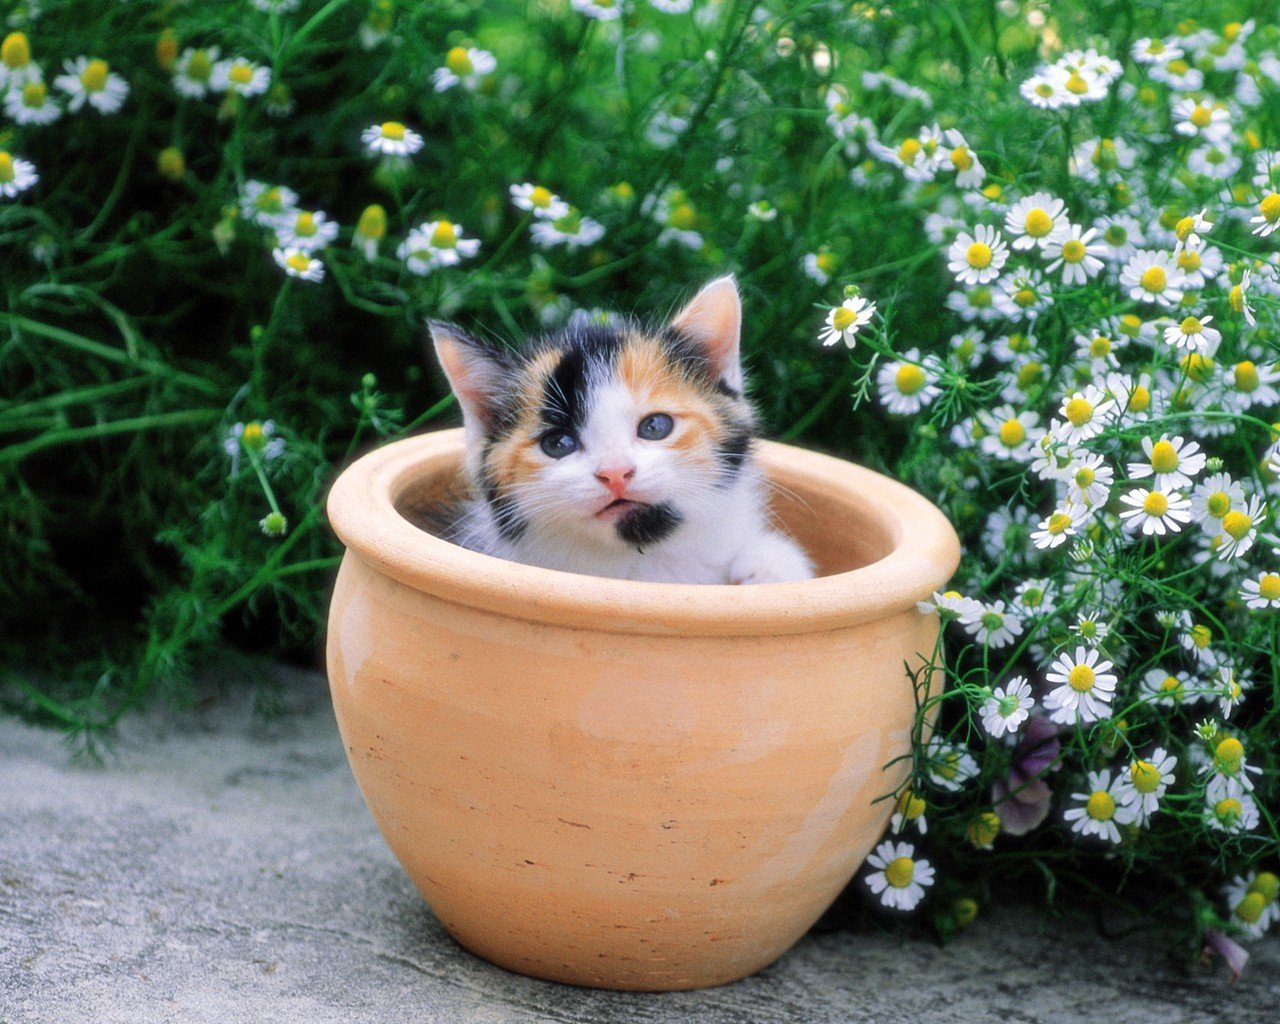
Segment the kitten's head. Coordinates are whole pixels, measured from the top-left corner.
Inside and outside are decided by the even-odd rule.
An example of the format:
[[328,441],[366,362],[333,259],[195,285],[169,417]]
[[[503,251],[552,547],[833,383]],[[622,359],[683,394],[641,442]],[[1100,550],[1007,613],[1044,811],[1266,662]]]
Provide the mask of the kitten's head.
[[667,326],[650,330],[635,322],[573,329],[533,341],[520,349],[502,349],[473,339],[452,325],[433,322],[431,331],[438,357],[462,408],[467,441],[467,466],[479,496],[489,504],[502,535],[511,541],[533,533],[543,540],[604,548],[644,548],[674,535],[684,523],[713,513],[715,494],[737,481],[748,455],[754,423],[745,397],[739,355],[741,308],[735,280],[726,276],[707,285]]

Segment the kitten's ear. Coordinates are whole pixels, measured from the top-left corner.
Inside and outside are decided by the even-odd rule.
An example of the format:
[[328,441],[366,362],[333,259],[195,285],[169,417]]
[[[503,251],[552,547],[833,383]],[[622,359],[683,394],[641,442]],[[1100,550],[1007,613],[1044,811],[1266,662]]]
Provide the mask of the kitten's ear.
[[428,326],[438,360],[462,409],[468,441],[482,437],[494,421],[496,402],[501,387],[505,369],[505,357],[502,351],[472,337],[455,325],[440,321],[432,321]]
[[731,274],[706,284],[697,294],[673,319],[670,326],[701,345],[715,375],[737,391],[742,392],[743,378],[739,354],[741,326],[741,303],[735,279]]

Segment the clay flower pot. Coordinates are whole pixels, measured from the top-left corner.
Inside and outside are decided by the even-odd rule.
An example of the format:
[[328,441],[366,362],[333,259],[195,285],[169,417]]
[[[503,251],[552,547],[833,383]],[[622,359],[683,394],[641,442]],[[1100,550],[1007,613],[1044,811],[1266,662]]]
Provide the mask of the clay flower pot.
[[711,986],[744,977],[771,963],[800,938],[848,883],[886,826],[893,801],[872,802],[902,783],[908,753],[916,703],[906,666],[932,654],[940,623],[915,605],[948,580],[958,563],[958,539],[939,510],[905,486],[847,462],[781,444],[761,443],[763,465],[778,487],[777,515],[818,561],[824,576],[807,582],[740,587],[637,583],[551,571],[470,552],[418,529],[402,514],[455,486],[463,445],[460,429],[395,442],[358,460],[335,482],[327,506],[332,525],[348,549],[338,575],[328,626],[328,669],[336,715],[354,774],[386,840],[440,921],[461,944],[486,959],[521,973],[587,986],[657,990]]

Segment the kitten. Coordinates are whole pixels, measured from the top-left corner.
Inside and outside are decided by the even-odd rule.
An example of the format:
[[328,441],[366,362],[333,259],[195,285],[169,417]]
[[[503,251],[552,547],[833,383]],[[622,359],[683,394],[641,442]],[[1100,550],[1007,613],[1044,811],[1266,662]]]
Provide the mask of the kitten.
[[738,584],[801,580],[813,576],[812,563],[796,542],[769,524],[766,481],[751,454],[754,414],[745,397],[739,354],[741,306],[735,280],[727,276],[707,284],[668,326],[653,331],[627,320],[615,326],[572,328],[511,351],[475,340],[450,323],[431,323],[435,350],[463,411],[470,496],[446,536],[467,548],[528,564],[591,575],[660,582]]

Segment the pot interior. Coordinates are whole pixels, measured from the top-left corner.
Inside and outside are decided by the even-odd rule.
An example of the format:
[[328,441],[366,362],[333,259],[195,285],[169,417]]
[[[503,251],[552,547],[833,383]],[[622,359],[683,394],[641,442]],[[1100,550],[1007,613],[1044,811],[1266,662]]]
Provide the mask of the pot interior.
[[[840,482],[789,470],[784,457],[762,458],[761,462],[771,485],[771,511],[776,522],[804,547],[816,564],[819,577],[843,573],[868,566],[888,556],[899,542],[889,512],[849,487],[839,487]],[[441,538],[458,504],[467,498],[467,488],[461,469],[461,451],[423,459],[417,471],[404,477],[393,499],[396,510],[416,527]]]

